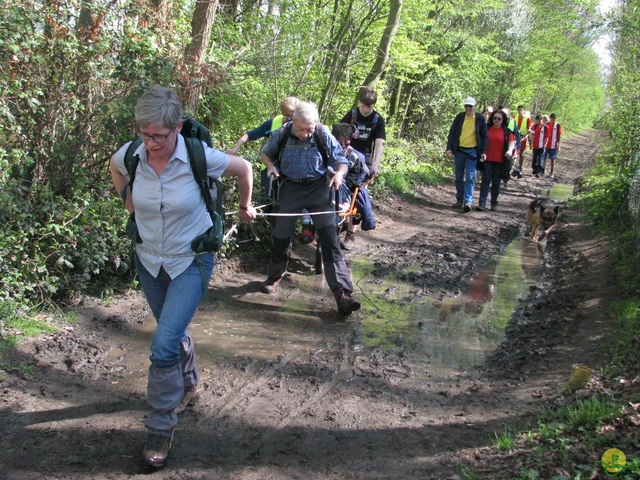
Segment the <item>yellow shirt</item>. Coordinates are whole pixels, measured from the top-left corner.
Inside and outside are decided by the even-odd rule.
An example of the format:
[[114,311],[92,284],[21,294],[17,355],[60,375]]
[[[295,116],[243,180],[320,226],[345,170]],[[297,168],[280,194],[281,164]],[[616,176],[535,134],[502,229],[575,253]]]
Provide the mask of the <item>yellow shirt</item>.
[[475,129],[475,115],[470,118],[465,116],[460,136],[459,147],[464,148],[474,148],[478,146],[477,141]]

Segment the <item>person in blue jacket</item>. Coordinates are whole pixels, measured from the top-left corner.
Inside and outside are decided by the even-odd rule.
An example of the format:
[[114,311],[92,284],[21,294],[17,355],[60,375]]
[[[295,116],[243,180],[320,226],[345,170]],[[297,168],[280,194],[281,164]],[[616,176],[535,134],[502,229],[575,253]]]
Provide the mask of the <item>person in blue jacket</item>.
[[[280,105],[281,114],[266,120],[259,126],[251,130],[246,132],[240,137],[236,143],[226,154],[237,156],[240,148],[247,142],[269,137],[273,132],[277,130],[285,123],[290,120],[299,101],[296,97],[291,96],[284,99]],[[261,193],[266,198],[268,190],[268,179],[266,173],[266,168],[261,169]]]

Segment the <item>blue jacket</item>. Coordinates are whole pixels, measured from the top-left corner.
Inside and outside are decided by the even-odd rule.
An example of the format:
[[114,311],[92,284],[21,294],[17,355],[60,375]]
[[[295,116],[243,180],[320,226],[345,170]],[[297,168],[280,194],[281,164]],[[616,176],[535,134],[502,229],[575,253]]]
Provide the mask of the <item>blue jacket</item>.
[[359,188],[356,200],[356,205],[359,216],[353,217],[353,224],[356,225],[362,222],[361,229],[365,231],[371,230],[375,229],[375,218],[369,194],[366,188]]
[[[453,154],[457,152],[465,115],[465,112],[460,112],[455,118],[449,131],[446,151],[450,149]],[[486,153],[487,145],[487,125],[483,116],[475,111],[475,119],[477,146],[477,158]]]

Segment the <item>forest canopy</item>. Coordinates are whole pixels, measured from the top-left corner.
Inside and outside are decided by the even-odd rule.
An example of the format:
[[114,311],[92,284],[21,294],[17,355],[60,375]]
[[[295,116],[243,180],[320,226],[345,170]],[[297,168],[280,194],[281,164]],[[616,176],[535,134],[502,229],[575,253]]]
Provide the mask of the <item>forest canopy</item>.
[[[555,113],[567,131],[579,131],[598,123],[605,110],[605,83],[599,73],[599,61],[591,47],[606,26],[614,25],[616,17],[602,18],[594,0],[449,0],[336,0],[332,2],[148,0],[6,0],[0,12],[0,51],[3,67],[0,73],[0,217],[9,227],[0,243],[0,274],[6,287],[0,294],[3,298],[45,303],[117,275],[126,275],[128,246],[122,234],[124,215],[109,180],[107,164],[116,148],[136,136],[132,108],[140,94],[152,84],[172,85],[179,91],[188,112],[210,128],[217,148],[228,150],[242,133],[277,113],[279,101],[291,95],[317,103],[324,123],[332,124],[354,106],[358,87],[368,84],[378,91],[377,109],[388,121],[387,150],[383,158],[382,186],[386,175],[384,168],[410,156],[416,164],[437,162],[450,122],[466,96],[476,96],[479,111],[489,105],[524,106],[533,113]],[[626,95],[621,86],[635,71],[619,67],[613,107]],[[259,142],[246,145],[241,154],[257,165]],[[630,32],[638,21],[635,11],[619,26]]]

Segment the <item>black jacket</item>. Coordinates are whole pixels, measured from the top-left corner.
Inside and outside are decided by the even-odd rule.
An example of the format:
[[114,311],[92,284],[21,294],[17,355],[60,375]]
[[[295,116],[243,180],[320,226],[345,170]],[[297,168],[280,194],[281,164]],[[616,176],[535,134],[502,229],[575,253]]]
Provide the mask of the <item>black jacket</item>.
[[[453,154],[457,153],[463,122],[464,122],[465,112],[460,112],[455,118],[449,131],[446,151],[450,149]],[[486,153],[487,145],[487,125],[483,116],[475,111],[475,119],[477,146],[477,158]]]

